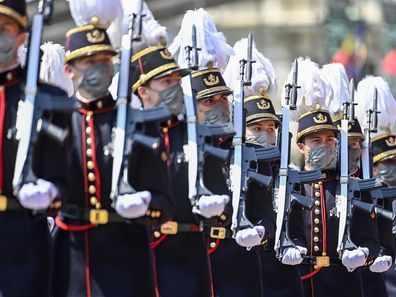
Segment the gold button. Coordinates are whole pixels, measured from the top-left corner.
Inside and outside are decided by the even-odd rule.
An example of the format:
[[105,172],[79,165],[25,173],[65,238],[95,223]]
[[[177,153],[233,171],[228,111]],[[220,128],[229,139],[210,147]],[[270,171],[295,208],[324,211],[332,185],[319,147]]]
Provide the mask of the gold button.
[[314,238],[314,242],[319,242],[319,238],[315,236]]
[[315,200],[314,204],[316,205],[314,206],[320,206],[320,201],[319,200]]
[[101,207],[101,202],[100,204],[99,202],[95,205],[96,209],[100,209]]
[[320,185],[316,183],[315,186],[314,184],[315,189],[319,189],[320,187]]
[[88,174],[88,180],[91,182],[95,181],[95,174],[91,172]]
[[90,204],[92,205],[96,205],[97,202],[97,198],[94,196],[93,195],[90,199]]
[[320,248],[318,247],[320,246],[314,246],[314,251],[317,252],[318,252]]
[[322,185],[324,183],[321,181],[317,183],[320,185]]
[[95,194],[96,192],[96,187],[92,185],[88,187],[90,188],[88,189],[90,194]]
[[163,133],[167,133],[168,132],[168,128],[164,128],[162,129]]
[[221,221],[225,221],[227,218],[225,214],[222,214],[220,217],[220,219]]
[[168,157],[166,152],[165,151],[161,153],[161,160],[164,162],[168,160]]
[[315,224],[319,224],[320,222],[321,221],[317,218],[315,218],[314,221]]
[[315,197],[320,197],[320,192],[315,192],[314,196],[315,194]]
[[86,134],[90,134],[92,130],[91,127],[86,127],[86,131],[85,129]]
[[92,149],[87,149],[86,152],[87,156],[90,157],[92,156]]
[[92,143],[92,138],[88,137],[90,138],[86,138],[88,139],[86,140],[88,145],[91,145]]
[[318,227],[314,227],[314,233],[319,233],[320,229]]
[[151,214],[151,210],[149,210],[146,212],[146,216],[150,216]]
[[314,211],[315,215],[319,215],[320,214],[320,210],[319,209],[315,209]]
[[212,249],[216,247],[216,243],[215,242],[211,242],[210,244],[210,248],[212,248]]
[[154,231],[154,237],[157,238],[161,237],[161,233],[158,231]]
[[91,120],[91,116],[89,113],[86,117],[86,121],[89,122]]
[[88,161],[87,164],[87,168],[91,170],[94,168],[94,164],[93,161]]

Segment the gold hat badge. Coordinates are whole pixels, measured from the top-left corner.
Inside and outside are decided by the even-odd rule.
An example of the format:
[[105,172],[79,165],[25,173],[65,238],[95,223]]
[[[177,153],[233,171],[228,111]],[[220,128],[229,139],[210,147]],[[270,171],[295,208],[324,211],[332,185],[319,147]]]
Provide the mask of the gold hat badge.
[[258,108],[261,110],[265,110],[270,108],[270,103],[267,101],[263,99],[261,100],[260,101],[256,103]]
[[172,55],[167,48],[164,48],[164,49],[160,51],[160,54],[162,58],[169,60],[173,59],[173,56]]
[[213,86],[218,84],[219,82],[219,77],[212,74],[211,74],[206,78],[204,78],[204,82],[206,86]]
[[396,141],[395,137],[391,136],[389,138],[385,140],[386,144],[390,147],[396,146]]
[[327,122],[327,116],[326,116],[321,113],[318,114],[314,117],[313,118],[314,122],[318,124],[322,124]]
[[88,42],[93,43],[99,43],[104,41],[105,40],[105,36],[104,32],[101,31],[97,29],[95,29],[92,31],[87,33],[86,35]]

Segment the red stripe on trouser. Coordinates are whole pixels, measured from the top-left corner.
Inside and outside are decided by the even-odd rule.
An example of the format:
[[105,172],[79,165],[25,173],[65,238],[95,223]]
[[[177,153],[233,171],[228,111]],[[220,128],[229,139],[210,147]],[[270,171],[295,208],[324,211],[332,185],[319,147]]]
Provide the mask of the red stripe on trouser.
[[88,235],[88,231],[85,231],[85,267],[86,281],[87,297],[91,297],[91,288],[90,275],[90,271],[89,254],[89,248]]
[[3,186],[3,131],[4,127],[5,109],[5,91],[4,86],[0,86],[0,193],[2,192]]

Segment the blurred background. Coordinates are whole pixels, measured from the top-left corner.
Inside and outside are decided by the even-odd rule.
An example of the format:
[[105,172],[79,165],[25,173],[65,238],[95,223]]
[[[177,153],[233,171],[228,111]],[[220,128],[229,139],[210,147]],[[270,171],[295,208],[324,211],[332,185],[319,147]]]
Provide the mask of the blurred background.
[[[314,61],[320,64],[324,64],[333,61],[341,62],[346,66],[349,76],[357,81],[368,74],[383,75],[389,82],[395,95],[396,93],[396,0],[238,0],[147,0],[148,5],[159,22],[167,27],[171,39],[177,34],[183,16],[186,10],[202,7],[206,9],[216,24],[219,31],[222,31],[231,45],[241,38],[247,36],[248,32],[252,32],[258,48],[264,55],[272,61],[277,75],[279,86],[283,84],[289,71],[294,58],[300,56],[309,56]],[[66,31],[74,26],[66,0],[55,0],[55,7],[52,25],[44,28],[44,39],[64,44]],[[37,9],[37,0],[29,3],[29,12],[31,16]]]

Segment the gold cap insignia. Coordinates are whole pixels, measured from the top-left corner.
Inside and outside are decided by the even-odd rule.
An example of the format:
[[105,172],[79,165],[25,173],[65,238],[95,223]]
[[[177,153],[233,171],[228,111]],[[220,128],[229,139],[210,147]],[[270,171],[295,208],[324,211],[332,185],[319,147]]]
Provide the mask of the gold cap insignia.
[[206,86],[213,86],[218,84],[219,82],[219,77],[212,74],[211,74],[206,78],[204,78],[204,82]]
[[314,117],[313,118],[314,122],[318,124],[322,124],[327,122],[327,116],[326,116],[321,113],[318,114]]
[[91,43],[98,43],[103,42],[105,38],[105,34],[99,30],[97,29],[94,30],[86,34],[87,40]]
[[[350,123],[348,126],[348,130],[349,132],[352,128],[352,126]],[[337,129],[340,130],[342,129],[341,125],[337,125]]]
[[160,53],[161,57],[168,60],[172,60],[173,58],[172,54],[170,53],[168,49],[164,48],[164,49],[160,51]]
[[385,141],[388,146],[391,147],[396,146],[396,141],[395,137],[391,136],[387,139],[385,140],[387,141]]
[[261,100],[259,100],[261,101],[256,103],[258,108],[261,110],[268,109],[270,108],[270,103],[267,101],[263,99]]

